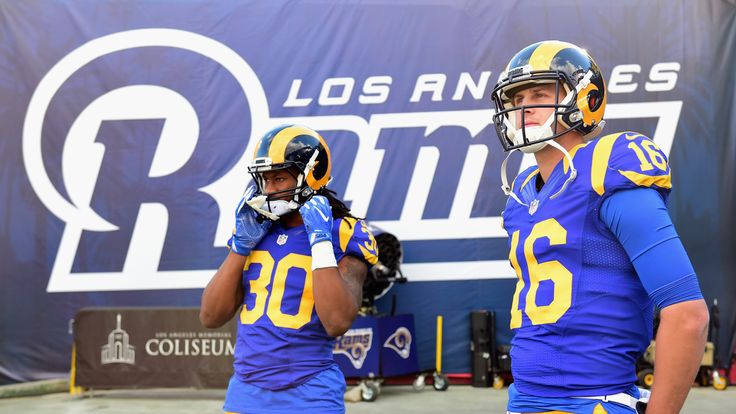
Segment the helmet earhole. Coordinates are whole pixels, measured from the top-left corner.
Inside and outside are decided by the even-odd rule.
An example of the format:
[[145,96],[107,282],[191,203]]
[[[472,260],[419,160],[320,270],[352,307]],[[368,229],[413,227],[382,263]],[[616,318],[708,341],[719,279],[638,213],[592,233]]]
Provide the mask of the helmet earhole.
[[588,97],[588,106],[592,112],[596,111],[600,106],[601,105],[600,92],[596,90],[589,92]]

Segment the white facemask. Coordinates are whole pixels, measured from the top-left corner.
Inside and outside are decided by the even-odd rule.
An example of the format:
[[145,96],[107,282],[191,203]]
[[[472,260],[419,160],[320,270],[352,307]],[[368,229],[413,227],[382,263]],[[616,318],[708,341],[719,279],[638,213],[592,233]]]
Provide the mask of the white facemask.
[[285,215],[298,209],[299,208],[299,204],[292,200],[277,200],[266,202],[266,195],[262,195],[252,198],[251,200],[247,201],[248,205],[261,214],[274,221]]
[[[527,142],[531,142],[532,144],[519,148],[523,153],[534,153],[545,147],[549,141],[535,142],[553,136],[554,132],[551,127],[556,117],[555,111],[549,116],[543,125],[538,125],[515,128],[517,115],[515,110],[508,114],[508,117],[503,117],[503,122],[507,129],[507,138],[512,141],[514,145],[520,145],[524,144],[524,135],[526,135]],[[570,91],[560,103],[563,106],[568,104],[576,95],[576,91]],[[560,123],[564,125],[560,119]]]
[[[268,218],[274,221],[287,214],[299,209],[300,205],[296,200],[298,195],[293,195],[292,200],[279,200],[267,201],[267,195],[260,195],[250,200],[246,203],[259,213]],[[305,179],[316,165],[319,150],[315,150],[304,169],[296,177],[296,188],[301,188]],[[272,166],[271,158],[264,157],[256,159],[254,162],[261,166]],[[305,188],[301,190],[301,197],[307,197],[313,193],[312,188]],[[263,183],[261,180],[260,186],[262,189]],[[333,179],[330,176],[328,183]]]

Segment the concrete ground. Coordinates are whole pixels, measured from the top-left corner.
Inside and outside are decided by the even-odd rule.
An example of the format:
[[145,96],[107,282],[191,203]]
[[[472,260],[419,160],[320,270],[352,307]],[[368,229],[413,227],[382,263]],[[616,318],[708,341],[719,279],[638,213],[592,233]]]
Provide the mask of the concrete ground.
[[[225,390],[163,389],[150,390],[121,390],[88,392],[82,397],[72,396],[67,393],[55,393],[36,396],[8,398],[0,398],[0,413],[69,414],[86,414],[90,413],[113,414],[160,413],[193,414],[220,413]],[[499,391],[488,388],[478,388],[456,385],[443,392],[434,391],[430,386],[417,393],[409,386],[383,386],[379,398],[373,402],[346,403],[347,414],[372,414],[398,412],[409,414],[454,413],[460,414],[473,413],[505,413],[506,389]],[[710,387],[692,388],[682,414],[728,414],[736,412],[736,387],[730,387],[724,391],[717,391]]]

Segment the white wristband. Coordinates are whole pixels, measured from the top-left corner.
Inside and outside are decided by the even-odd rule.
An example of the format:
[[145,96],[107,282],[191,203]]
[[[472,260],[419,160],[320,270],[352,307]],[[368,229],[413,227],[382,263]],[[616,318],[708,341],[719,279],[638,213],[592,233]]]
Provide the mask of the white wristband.
[[312,270],[320,268],[337,267],[337,265],[333,249],[332,242],[328,240],[324,240],[315,244],[311,247],[312,261]]

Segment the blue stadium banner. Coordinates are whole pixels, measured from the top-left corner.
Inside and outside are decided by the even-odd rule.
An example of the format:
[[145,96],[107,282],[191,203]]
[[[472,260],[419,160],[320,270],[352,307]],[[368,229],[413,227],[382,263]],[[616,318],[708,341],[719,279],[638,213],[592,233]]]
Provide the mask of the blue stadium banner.
[[[72,343],[67,324],[82,307],[198,306],[202,289],[226,254],[234,207],[249,179],[246,169],[256,138],[275,125],[300,122],[321,132],[330,145],[334,163],[332,188],[349,204],[355,214],[396,235],[405,245],[403,270],[410,282],[394,288],[398,313],[414,314],[420,369],[434,368],[434,320],[438,313],[445,317],[444,372],[470,372],[469,312],[480,307],[497,311],[500,343],[509,342],[509,311],[515,276],[507,260],[507,240],[499,219],[505,202],[499,172],[503,153],[492,122],[490,92],[509,58],[522,47],[547,38],[568,41],[589,49],[608,81],[607,131],[636,130],[651,137],[670,157],[674,188],[669,209],[699,276],[706,300],[719,299],[722,319],[718,352],[723,362],[731,350],[736,312],[734,209],[736,202],[736,133],[734,70],[736,63],[736,7],[732,1],[591,2],[568,0],[533,1],[274,1],[31,1],[0,2],[0,339],[0,384],[68,376]],[[515,173],[533,160],[519,156],[509,163]]]

